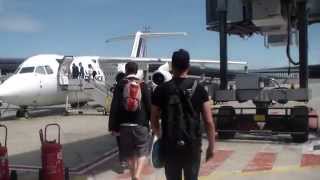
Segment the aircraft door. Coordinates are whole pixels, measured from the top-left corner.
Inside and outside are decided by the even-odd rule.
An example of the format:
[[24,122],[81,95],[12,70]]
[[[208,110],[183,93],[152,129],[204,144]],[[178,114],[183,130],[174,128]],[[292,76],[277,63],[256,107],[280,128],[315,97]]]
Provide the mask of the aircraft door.
[[47,86],[46,81],[46,75],[45,66],[37,66],[35,72],[36,77],[39,81],[39,86],[36,95],[36,101],[37,105],[39,105],[43,104],[43,101],[46,100],[50,100],[50,98],[42,96],[46,95],[46,90]]
[[70,73],[70,66],[74,59],[73,56],[64,56],[63,59],[57,59],[59,63],[58,74],[58,78],[57,76],[58,81],[58,85],[62,86],[60,87],[68,86],[69,82]]

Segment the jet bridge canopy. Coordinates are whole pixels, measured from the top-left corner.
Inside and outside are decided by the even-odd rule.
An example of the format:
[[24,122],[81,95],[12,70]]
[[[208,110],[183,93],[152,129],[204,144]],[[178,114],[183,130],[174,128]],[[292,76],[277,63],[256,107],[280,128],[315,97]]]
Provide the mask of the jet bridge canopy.
[[291,28],[298,29],[298,14],[299,12],[298,3],[302,2],[306,2],[306,6],[308,10],[307,22],[310,24],[320,22],[320,0],[289,0],[285,1],[279,0],[206,0],[206,22],[208,30],[219,31],[220,20],[218,15],[220,10],[227,10],[227,22],[226,33],[244,36],[249,36],[253,34],[262,34],[267,33],[271,38],[277,35],[285,35],[288,24]]

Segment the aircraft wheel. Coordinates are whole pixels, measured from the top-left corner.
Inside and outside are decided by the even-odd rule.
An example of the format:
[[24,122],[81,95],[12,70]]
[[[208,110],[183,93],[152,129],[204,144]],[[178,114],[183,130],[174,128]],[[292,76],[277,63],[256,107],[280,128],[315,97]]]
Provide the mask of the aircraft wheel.
[[86,105],[88,103],[86,102],[79,102],[79,106],[82,107]]
[[77,108],[78,107],[78,103],[72,103],[70,104],[71,108]]
[[291,133],[293,134],[291,134],[293,142],[300,143],[302,143],[308,141],[309,132],[308,121],[308,108],[305,106],[295,106],[291,111],[291,117],[292,115],[290,126],[291,124],[291,131],[294,132],[300,132],[300,134]]
[[23,113],[23,117],[27,119],[29,119],[30,118],[30,114],[26,109]]
[[21,109],[18,109],[16,113],[16,117],[23,117],[23,114]]
[[88,103],[86,102],[81,102],[77,103],[72,103],[70,104],[72,108],[76,108],[80,107],[80,108],[86,105]]
[[235,136],[235,132],[222,132],[218,130],[235,130],[236,128],[236,122],[234,116],[235,118],[235,111],[233,107],[231,106],[223,106],[219,109],[218,113],[217,122],[218,135],[219,139],[231,139]]

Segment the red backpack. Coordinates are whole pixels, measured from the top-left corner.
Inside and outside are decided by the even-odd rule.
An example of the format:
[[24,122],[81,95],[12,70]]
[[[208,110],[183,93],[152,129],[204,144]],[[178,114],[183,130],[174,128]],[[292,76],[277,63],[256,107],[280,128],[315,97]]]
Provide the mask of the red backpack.
[[125,110],[130,112],[134,112],[140,109],[141,107],[141,98],[142,96],[141,89],[143,82],[139,81],[141,80],[131,79],[126,79],[127,82],[125,83],[123,91],[123,103]]

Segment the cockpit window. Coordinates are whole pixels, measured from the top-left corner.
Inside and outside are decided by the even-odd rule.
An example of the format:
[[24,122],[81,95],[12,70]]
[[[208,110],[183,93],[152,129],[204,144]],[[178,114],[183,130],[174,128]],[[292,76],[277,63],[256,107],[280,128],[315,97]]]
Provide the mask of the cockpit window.
[[39,66],[37,67],[35,72],[39,74],[46,74],[44,66]]
[[34,71],[34,67],[23,67],[20,71],[19,73],[21,74],[24,73],[33,73]]
[[51,67],[47,65],[46,64],[45,68],[47,72],[47,74],[53,74],[53,71]]

